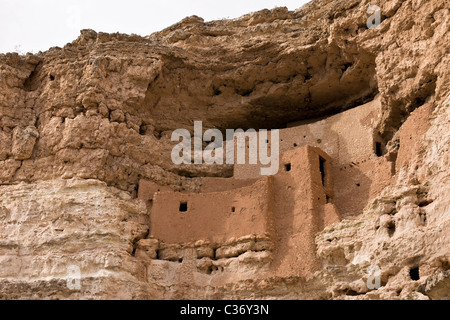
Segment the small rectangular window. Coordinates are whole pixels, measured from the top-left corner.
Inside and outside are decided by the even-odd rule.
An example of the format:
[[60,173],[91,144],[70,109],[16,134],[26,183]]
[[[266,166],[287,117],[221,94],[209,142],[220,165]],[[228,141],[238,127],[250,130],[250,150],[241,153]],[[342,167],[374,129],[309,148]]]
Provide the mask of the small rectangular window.
[[187,212],[188,210],[188,203],[186,202],[180,202],[180,204],[179,211],[182,212]]

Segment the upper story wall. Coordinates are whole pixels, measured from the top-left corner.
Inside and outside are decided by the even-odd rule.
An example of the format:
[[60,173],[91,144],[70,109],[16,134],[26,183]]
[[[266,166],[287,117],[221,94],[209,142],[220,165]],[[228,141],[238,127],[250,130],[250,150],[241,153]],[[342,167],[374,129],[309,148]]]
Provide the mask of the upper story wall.
[[[390,184],[392,177],[396,173],[395,162],[395,157],[386,154],[386,148],[376,129],[381,116],[381,104],[379,96],[372,102],[330,117],[310,123],[290,123],[288,128],[279,130],[279,151],[281,155],[308,145],[319,148],[329,155],[332,160],[331,176],[335,177],[333,202],[344,218],[361,214],[368,202]],[[249,179],[261,177],[260,166],[247,164],[234,164],[234,179]],[[264,142],[268,144],[269,152],[272,145],[271,136],[270,134]]]
[[420,142],[425,134],[431,126],[430,119],[434,109],[434,105],[431,103],[427,103],[422,106],[411,113],[411,114],[399,130],[399,137],[400,145],[396,165],[396,171],[400,171],[401,168],[410,165],[413,156],[419,153]]
[[[321,148],[324,151],[337,163],[342,164],[369,158],[375,155],[377,150],[376,143],[382,141],[374,129],[381,116],[381,103],[379,98],[376,99],[368,103],[327,118],[311,123],[305,124],[301,122],[296,122],[288,124],[288,128],[280,131],[280,150],[283,151],[289,150],[298,146],[309,145]],[[384,149],[383,145],[380,149]]]
[[[280,153],[285,152],[308,145],[319,148],[331,157],[336,165],[345,164],[361,161],[377,156],[377,147],[382,154],[385,149],[379,136],[374,129],[381,115],[381,104],[378,98],[373,101],[361,106],[321,120],[310,123],[297,122],[288,124],[288,128],[279,130],[279,149]],[[250,165],[246,164],[235,164],[234,169],[234,177],[237,179],[246,179],[255,178],[260,176],[260,165]],[[266,141],[270,155],[272,143],[271,135],[269,133]],[[247,154],[249,149],[247,144]]]
[[201,240],[208,240],[213,243],[223,243],[234,237],[237,238],[249,235],[266,236],[271,234],[273,230],[272,222],[273,198],[272,177],[265,177],[250,186],[221,192],[205,193],[191,193],[159,192],[154,194],[150,220],[150,235],[166,243],[186,243]]

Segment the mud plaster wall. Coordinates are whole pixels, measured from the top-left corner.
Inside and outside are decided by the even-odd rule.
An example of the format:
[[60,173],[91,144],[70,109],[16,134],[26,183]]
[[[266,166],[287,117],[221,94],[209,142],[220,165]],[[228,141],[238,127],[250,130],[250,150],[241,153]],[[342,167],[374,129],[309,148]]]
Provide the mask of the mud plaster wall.
[[381,115],[381,101],[377,98],[368,103],[322,120],[311,123],[306,123],[299,122],[288,124],[288,128],[281,130],[280,137],[280,147],[281,151],[290,150],[297,146],[309,145],[319,147],[334,159],[335,164],[344,164],[354,161],[359,161],[370,157],[375,154],[375,141],[381,142],[374,128]]
[[218,192],[227,191],[244,187],[250,186],[252,185],[261,178],[244,180],[240,179],[226,178],[214,178],[209,177],[201,179],[202,183],[200,189],[200,193]]
[[[262,236],[271,234],[273,197],[272,182],[272,177],[265,177],[250,186],[229,191],[212,193],[187,193],[161,192],[154,195],[150,219],[150,235],[155,238],[166,243],[184,243],[205,240],[215,243],[223,243],[233,237],[237,238],[253,234]],[[180,208],[184,204],[186,209]]]
[[[150,218],[150,237],[165,243],[189,243],[201,240],[207,240],[213,243],[223,244],[233,238],[240,238],[250,235],[269,236],[275,244],[271,269],[279,275],[295,274],[305,276],[317,270],[321,266],[316,256],[316,250],[314,241],[316,234],[326,226],[340,220],[339,214],[332,202],[334,197],[332,169],[332,159],[319,148],[308,146],[281,153],[278,175],[253,180],[204,178],[203,186],[207,191],[209,187],[224,190],[220,192],[194,193],[181,193],[166,191],[148,181],[142,181],[138,192],[141,198],[151,199]],[[182,204],[186,204],[185,211],[180,211]]]
[[[288,124],[288,128],[284,129],[280,129],[280,152],[284,152],[308,145],[318,147],[328,154],[333,159],[335,164],[345,164],[369,158],[375,154],[375,141],[381,141],[373,129],[381,114],[381,105],[378,98],[366,104],[333,116],[321,120],[308,123],[297,122]],[[234,168],[234,177],[237,179],[245,179],[254,178],[260,175],[259,167],[255,164],[253,169],[247,165],[242,165],[236,164]],[[268,133],[269,149],[272,144],[271,135]],[[348,124],[352,124],[350,129]]]
[[[336,222],[340,220],[339,215],[332,204],[326,205],[333,197],[333,179],[331,173],[331,158],[318,148],[308,146],[302,148],[298,148],[282,154],[280,158],[280,173],[274,177],[274,213],[277,238],[274,259],[272,267],[281,275],[294,274],[303,276],[320,269],[320,263],[315,255],[316,250],[314,240],[316,233],[322,230],[326,220],[328,224],[332,221]],[[320,159],[324,160],[321,173]],[[324,206],[329,206],[326,211]]]
[[[245,180],[205,178],[204,185],[215,185],[222,182],[225,189],[251,182],[251,185],[221,192],[205,193],[190,193],[158,192],[152,189],[155,193],[151,196],[153,205],[150,211],[150,237],[155,238],[164,243],[189,243],[201,240],[208,240],[213,243],[223,244],[233,238],[238,238],[250,235],[265,236],[269,235],[275,245],[271,267],[271,271],[281,276],[290,274],[306,276],[320,269],[320,263],[316,256],[315,237],[325,226],[340,221],[340,215],[332,202],[334,197],[332,170],[332,159],[324,152],[317,147],[306,146],[281,154],[279,172],[276,176],[265,177],[254,182]],[[187,205],[185,212],[180,212],[180,207],[183,203]],[[140,189],[141,195],[150,194]]]
[[[334,203],[343,217],[359,215],[369,201],[390,183],[392,175],[395,174],[395,163],[385,153],[385,147],[375,128],[381,116],[381,104],[378,97],[373,101],[331,117],[310,123],[303,123],[299,122],[288,124],[288,128],[280,130],[280,153],[309,145],[318,147],[328,154],[333,160],[331,175],[335,178],[334,191]],[[239,179],[247,179],[254,178],[260,175],[260,165],[242,165],[236,164],[234,168],[234,178]],[[272,142],[270,133],[267,140],[270,148]],[[377,154],[378,150],[382,154]]]

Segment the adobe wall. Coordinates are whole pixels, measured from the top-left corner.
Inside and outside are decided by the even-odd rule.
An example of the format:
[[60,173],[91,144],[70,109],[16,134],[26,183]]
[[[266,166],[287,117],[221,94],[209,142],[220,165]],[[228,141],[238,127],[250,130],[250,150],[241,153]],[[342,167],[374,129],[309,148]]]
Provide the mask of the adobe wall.
[[209,177],[201,178],[201,182],[200,193],[204,193],[219,192],[228,191],[249,186],[250,186],[257,182],[261,177],[260,175],[257,179],[249,179],[243,180],[245,179],[223,178],[219,178]]
[[411,114],[402,126],[399,131],[400,148],[399,149],[396,164],[396,170],[399,171],[403,167],[408,165],[412,159],[412,156],[418,154],[419,143],[423,136],[431,126],[430,121],[430,117],[434,109],[433,104],[428,103],[413,111]]
[[[261,178],[244,180],[242,179],[224,178],[206,177],[198,178],[199,188],[199,193],[207,193],[228,191],[249,186],[253,185],[256,182]],[[143,200],[147,202],[152,201],[155,193],[160,192],[169,192],[174,191],[172,187],[166,186],[162,186],[154,182],[144,179],[140,179],[137,197],[139,200]]]
[[[347,217],[361,214],[367,203],[389,184],[395,172],[394,163],[384,156],[385,147],[374,128],[381,117],[381,102],[377,97],[375,100],[366,104],[314,123],[301,125],[281,132],[280,139],[283,139],[280,148],[282,150],[292,144],[302,145],[299,141],[303,138],[310,145],[319,147],[327,153],[333,160],[332,175],[336,182],[334,186],[335,197],[333,202],[341,215]],[[379,143],[379,149],[382,153],[377,155],[377,143]],[[298,125],[298,123],[293,123],[288,126]]]
[[[226,243],[229,239],[243,237],[248,235],[267,236],[271,231],[272,222],[273,190],[271,177],[265,177],[250,186],[222,192],[204,193],[192,193],[158,192],[154,194],[150,220],[150,236],[166,243],[186,243],[205,240],[215,243]],[[187,204],[186,212],[180,211],[180,206],[183,202]]]
[[167,186],[162,186],[155,183],[154,182],[143,179],[141,179],[139,183],[138,196],[137,194],[138,199],[146,201],[150,201],[153,200],[154,194],[158,192],[160,192],[173,191],[171,187]]
[[321,148],[325,152],[334,159],[336,164],[345,164],[354,161],[359,161],[370,157],[375,154],[375,141],[381,141],[374,130],[376,122],[381,118],[381,103],[379,98],[368,103],[327,118],[309,123],[296,122],[288,124],[288,128],[280,131],[280,149],[282,152],[300,146],[309,145]]
[[332,173],[335,180],[335,194],[334,203],[343,217],[347,217],[356,216],[362,213],[366,205],[384,189],[389,184],[393,177],[395,169],[394,167],[395,163],[388,160],[386,156],[380,157],[373,156],[368,159],[351,163],[344,165],[337,165],[332,167]]
[[[378,98],[366,104],[324,119],[310,123],[298,122],[289,124],[287,129],[280,129],[280,153],[303,147],[307,145],[319,148],[329,155],[333,160],[331,172],[336,182],[334,186],[334,198],[333,202],[340,214],[345,217],[361,214],[366,204],[384,188],[388,185],[395,171],[395,163],[384,156],[385,148],[375,129],[381,115],[381,102]],[[248,179],[260,176],[260,166],[247,164],[241,165],[236,164],[234,168],[234,178],[239,179]],[[382,153],[377,155],[377,143],[379,143],[379,149]],[[268,139],[270,147],[271,142],[270,134]]]
[[[333,187],[333,179],[331,174],[332,162],[331,158],[318,148],[308,146],[299,148],[280,154],[280,172],[274,176],[274,213],[277,238],[276,249],[274,253],[273,268],[281,275],[298,275],[305,276],[319,269],[320,263],[316,256],[315,235],[324,228],[326,224],[339,221],[340,217],[336,210],[325,209],[327,202],[331,202],[334,196]],[[321,171],[320,159],[325,160]]]

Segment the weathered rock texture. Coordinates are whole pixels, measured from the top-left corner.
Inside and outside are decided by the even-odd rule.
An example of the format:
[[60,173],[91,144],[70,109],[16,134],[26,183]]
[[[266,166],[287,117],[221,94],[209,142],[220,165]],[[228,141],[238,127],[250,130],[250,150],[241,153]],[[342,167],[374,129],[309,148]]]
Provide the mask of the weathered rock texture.
[[[288,299],[449,299],[450,238],[450,76],[450,12],[448,0],[315,0],[292,13],[284,8],[256,12],[233,20],[206,22],[195,16],[149,36],[98,33],[85,29],[75,42],[34,55],[0,54],[0,298],[77,299],[157,299],[166,298],[235,299],[263,298]],[[205,129],[279,129],[295,122],[310,125],[286,134],[287,139],[306,138],[304,144],[291,139],[289,148],[309,144],[323,148],[333,160],[334,192],[332,200],[344,219],[315,235],[315,252],[319,267],[314,273],[265,273],[280,264],[278,251],[288,248],[295,256],[299,250],[292,238],[284,238],[282,249],[268,238],[252,236],[230,239],[213,248],[208,242],[165,244],[151,237],[151,200],[156,192],[200,193],[209,185],[220,191],[249,187],[248,182],[223,182],[237,170],[229,165],[173,165],[170,156],[172,131],[182,127],[192,131],[195,120],[202,120]],[[383,22],[378,29],[367,29],[368,5],[379,5]],[[381,288],[372,291],[367,285],[369,266],[380,267]],[[68,267],[74,265],[81,270],[81,289],[67,285]],[[149,185],[146,196],[138,197],[140,180]],[[368,115],[364,110],[375,103],[380,107]],[[331,115],[338,115],[325,122],[315,122]],[[367,142],[375,154],[366,153]],[[338,113],[355,108],[350,115]],[[345,133],[354,130],[356,139]]]

